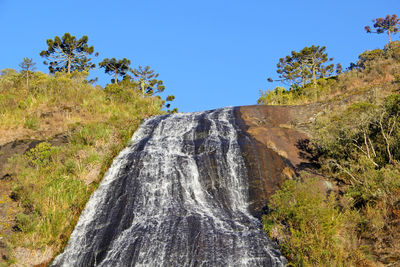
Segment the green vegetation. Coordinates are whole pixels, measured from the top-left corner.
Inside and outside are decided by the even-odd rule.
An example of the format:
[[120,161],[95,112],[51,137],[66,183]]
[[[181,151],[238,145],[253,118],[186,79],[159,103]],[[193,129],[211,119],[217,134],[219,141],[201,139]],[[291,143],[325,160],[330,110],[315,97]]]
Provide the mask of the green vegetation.
[[[325,78],[321,76],[316,81],[316,87],[311,79],[303,84],[293,82],[291,88],[277,87],[271,92],[263,92],[258,102],[262,104],[306,104],[319,101],[327,108],[325,112],[321,112],[311,126],[312,139],[307,149],[316,160],[317,167],[311,173],[303,172],[294,180],[288,180],[272,197],[269,204],[270,212],[263,216],[264,229],[272,238],[278,242],[283,253],[289,260],[289,266],[379,266],[383,265],[397,266],[400,262],[400,99],[399,88],[400,76],[400,41],[393,41],[383,49],[367,50],[359,56],[359,60],[343,73]],[[292,60],[290,56],[280,60],[278,67],[279,78],[294,81],[302,75],[298,65],[286,65]]]
[[[51,249],[53,256],[63,248],[86,202],[114,158],[128,143],[134,131],[144,118],[166,112],[162,110],[165,102],[158,96],[143,96],[136,84],[125,84],[109,85],[104,89],[99,86],[94,86],[87,82],[88,73],[75,71],[70,74],[63,72],[56,72],[53,76],[29,70],[29,86],[25,86],[26,81],[25,70],[19,73],[13,69],[2,70],[0,78],[0,118],[1,144],[17,139],[28,139],[47,140],[28,150],[25,154],[12,157],[5,168],[6,172],[12,174],[12,180],[3,182],[8,183],[13,199],[17,201],[18,207],[13,210],[15,221],[11,235],[2,234],[2,239],[12,251],[19,247],[32,250]],[[65,136],[65,142],[53,141],[55,134]]]
[[263,217],[264,229],[271,237],[279,242],[282,253],[288,258],[293,266],[349,266],[363,258],[362,254],[359,250],[357,244],[357,224],[359,220],[358,212],[351,210],[342,211],[337,205],[334,194],[331,194],[327,197],[325,193],[320,190],[318,180],[304,175],[304,182],[300,181],[289,180],[283,185],[282,189],[272,196],[269,206],[272,210],[268,215]]

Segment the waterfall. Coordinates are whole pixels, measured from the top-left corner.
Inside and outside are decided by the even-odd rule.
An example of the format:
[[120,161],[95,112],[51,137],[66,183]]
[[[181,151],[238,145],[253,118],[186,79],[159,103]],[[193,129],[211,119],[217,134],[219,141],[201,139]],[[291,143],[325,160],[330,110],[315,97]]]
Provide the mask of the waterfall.
[[286,261],[276,247],[262,231],[260,221],[251,215],[248,210],[248,197],[249,193],[247,172],[238,142],[233,107],[209,111],[158,116],[146,120],[133,135],[130,145],[119,154],[106,174],[98,189],[92,195],[81,215],[64,252],[55,259],[51,266],[284,266]]

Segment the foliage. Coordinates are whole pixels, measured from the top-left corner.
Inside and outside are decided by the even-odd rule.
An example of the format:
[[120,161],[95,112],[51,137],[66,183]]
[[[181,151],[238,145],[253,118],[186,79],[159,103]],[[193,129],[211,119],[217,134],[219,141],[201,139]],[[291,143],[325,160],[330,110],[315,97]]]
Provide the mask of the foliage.
[[114,58],[108,59],[110,58],[106,58],[101,62],[99,64],[100,67],[105,69],[105,73],[106,73],[115,77],[112,81],[116,84],[118,83],[118,76],[124,76],[128,70],[131,63],[130,60],[129,60],[125,58],[118,60]]
[[[389,163],[400,160],[400,150],[398,140],[400,140],[399,114],[400,108],[400,95],[395,94],[387,97],[384,103],[379,106],[372,104],[363,102],[355,103],[342,112],[331,116],[319,118],[316,122],[315,129],[315,140],[320,150],[330,162],[340,169],[346,170],[345,163],[351,163],[359,159],[360,154],[364,156],[376,167],[382,167]],[[328,123],[330,121],[335,123]]]
[[358,216],[356,212],[341,212],[336,203],[335,196],[332,194],[327,197],[321,188],[318,180],[304,176],[305,181],[288,180],[278,192],[271,197],[269,205],[271,212],[263,217],[264,228],[269,235],[281,244],[281,251],[289,258],[291,266],[349,266],[362,259],[362,254],[353,244],[357,237],[354,230],[356,228]]
[[338,75],[342,73],[343,69],[342,65],[339,63],[337,63],[336,66],[336,74]]
[[311,77],[314,87],[316,86],[316,80],[318,75],[322,78],[324,78],[330,74],[333,70],[333,64],[326,66],[322,65],[325,63],[334,59],[328,58],[328,54],[326,52],[326,46],[321,46],[314,46],[304,48],[298,53],[295,55],[300,58],[301,62],[305,65],[311,75]]
[[48,165],[51,161],[52,157],[57,151],[57,149],[51,145],[52,144],[46,142],[42,142],[35,147],[26,152],[25,155],[28,161],[35,166],[39,167],[40,166],[44,166]]
[[[61,72],[65,72],[69,74],[75,70],[80,71],[88,71],[96,66],[91,61],[90,55],[94,54],[94,47],[87,44],[88,40],[88,36],[84,36],[79,39],[66,32],[61,38],[57,36],[53,40],[48,38],[47,42],[48,48],[45,50],[41,51],[40,55],[50,61],[44,61],[44,64],[49,65],[49,69],[50,73]],[[97,52],[94,56],[98,56]]]
[[[279,62],[277,65],[277,73],[281,75],[279,75],[280,81],[290,81],[290,89],[293,89],[293,86],[301,84],[303,87],[311,80],[315,88],[317,82],[316,81],[317,77],[324,78],[328,76],[333,72],[334,68],[334,64],[326,65],[323,64],[334,59],[328,58],[328,54],[326,52],[326,47],[324,46],[321,47],[312,45],[311,47],[304,47],[300,52],[292,51],[290,57],[289,55],[283,58],[280,58]],[[270,77],[268,81],[273,81]]]
[[35,63],[34,63],[32,58],[25,58],[24,57],[23,62],[22,61],[19,65],[23,74],[26,78],[26,86],[29,90],[29,77],[34,70],[36,69],[35,65],[37,64]]
[[163,92],[165,88],[164,84],[163,86],[163,81],[157,79],[159,75],[159,74],[154,72],[154,70],[150,69],[150,66],[145,66],[143,69],[143,67],[139,65],[140,66],[136,69],[132,70],[132,74],[134,75],[135,79],[136,80],[143,95],[152,95]]
[[292,56],[288,56],[279,59],[279,63],[277,65],[277,72],[281,81],[289,81],[291,89],[294,84],[298,84],[298,79],[302,78],[301,77],[300,71],[299,64],[295,57],[293,55],[294,51],[292,51]]
[[392,16],[388,15],[384,18],[380,17],[371,21],[374,23],[373,26],[376,30],[372,30],[370,26],[365,26],[365,30],[369,33],[376,33],[380,34],[386,32],[387,32],[389,41],[389,45],[391,42],[391,34],[395,34],[399,32],[400,22],[400,20],[395,13]]

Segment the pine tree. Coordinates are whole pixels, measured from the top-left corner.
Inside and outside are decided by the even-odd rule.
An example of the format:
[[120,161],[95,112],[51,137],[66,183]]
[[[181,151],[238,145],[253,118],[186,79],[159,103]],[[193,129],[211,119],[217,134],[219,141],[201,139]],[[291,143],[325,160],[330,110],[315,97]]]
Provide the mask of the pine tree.
[[118,76],[125,76],[127,71],[129,70],[129,66],[131,63],[131,61],[125,58],[118,60],[114,58],[108,59],[110,58],[106,58],[101,62],[99,64],[100,67],[105,69],[105,73],[106,73],[115,77],[112,80],[113,83],[116,84],[118,83]]
[[22,61],[19,65],[21,69],[22,74],[26,77],[26,86],[28,90],[29,88],[29,79],[30,73],[34,71],[36,69],[35,65],[37,64],[35,63],[34,63],[32,58],[25,58],[24,57],[23,62]]
[[[69,74],[73,71],[88,71],[91,69],[95,68],[95,64],[93,64],[88,56],[94,54],[94,47],[87,44],[88,40],[88,36],[84,36],[78,40],[75,36],[70,35],[69,33],[65,33],[61,38],[57,36],[53,40],[48,38],[47,42],[48,48],[45,50],[41,51],[40,55],[49,61],[44,61],[44,65],[49,65],[49,69],[50,73],[61,72],[65,72]],[[95,56],[98,56],[98,53],[95,53]]]
[[143,95],[153,95],[164,91],[165,87],[162,80],[160,80],[156,79],[158,78],[159,74],[150,69],[150,65],[145,67],[139,66],[138,69],[131,70],[132,74],[134,75],[134,79],[138,82],[140,89]]
[[294,59],[296,58],[289,56],[285,56],[287,57],[281,58],[280,57],[279,62],[277,65],[277,73],[280,74],[279,77],[283,82],[288,81],[289,81],[290,85],[290,88],[292,88],[294,84],[298,84],[297,80],[301,78],[300,68],[299,67],[299,63]]
[[323,71],[329,69],[333,69],[333,65],[324,66],[323,64],[329,61],[333,61],[333,58],[328,58],[328,54],[324,51],[326,51],[326,47],[324,46],[321,47],[312,45],[311,47],[306,47],[301,50],[297,55],[301,58],[301,60],[309,71],[310,71],[312,80],[314,87],[316,87],[316,82],[317,76],[318,74],[322,74]]
[[395,13],[392,16],[388,15],[384,18],[378,18],[371,21],[374,23],[373,26],[376,30],[372,30],[370,26],[365,26],[365,30],[369,33],[375,33],[380,34],[386,32],[387,32],[389,41],[389,45],[391,42],[391,35],[399,32],[400,24],[400,20]]

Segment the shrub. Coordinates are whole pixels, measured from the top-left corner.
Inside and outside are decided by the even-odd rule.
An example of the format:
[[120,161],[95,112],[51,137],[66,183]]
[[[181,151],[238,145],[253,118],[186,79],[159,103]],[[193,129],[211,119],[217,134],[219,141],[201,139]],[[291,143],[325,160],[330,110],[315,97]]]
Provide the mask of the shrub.
[[53,156],[58,150],[57,148],[52,146],[51,144],[46,142],[42,142],[35,147],[26,152],[25,155],[28,161],[35,166],[40,167],[48,165],[51,161]]
[[358,261],[362,258],[362,254],[353,243],[357,238],[355,230],[357,223],[358,217],[357,213],[351,212],[341,212],[336,203],[335,196],[331,194],[327,197],[325,192],[321,188],[321,184],[316,179],[305,176],[303,181],[289,180],[285,182],[281,190],[277,191],[272,197],[269,204],[271,212],[263,217],[264,229],[273,239],[277,240],[283,253],[287,256],[293,266],[349,266],[353,263]]

